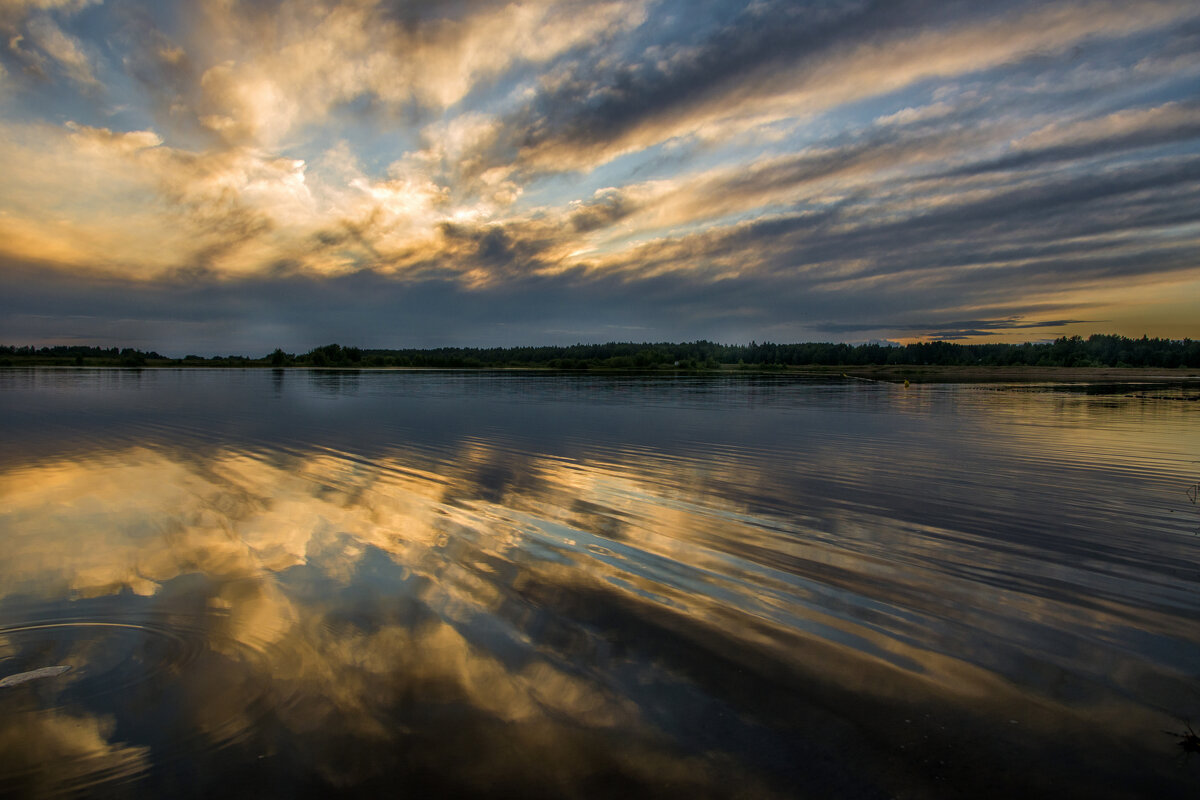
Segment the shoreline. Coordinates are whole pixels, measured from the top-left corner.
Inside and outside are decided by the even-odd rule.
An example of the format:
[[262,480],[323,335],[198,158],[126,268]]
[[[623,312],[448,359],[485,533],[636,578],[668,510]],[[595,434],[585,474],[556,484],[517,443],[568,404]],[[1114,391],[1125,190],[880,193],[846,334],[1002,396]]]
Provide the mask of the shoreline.
[[269,370],[339,372],[489,372],[571,375],[710,376],[747,375],[784,375],[856,379],[876,382],[924,384],[973,383],[1109,383],[1114,384],[1200,382],[1200,368],[974,366],[948,365],[790,365],[782,368],[753,365],[723,365],[714,369],[661,368],[644,370],[603,368],[563,369],[544,366],[424,367],[337,366],[317,367],[306,365],[273,366],[264,363],[183,365],[171,363],[148,364],[140,366],[106,364],[84,365],[34,363],[1,365],[0,371],[23,369],[74,370],[85,369],[126,370],[186,370],[205,369],[228,370]]
[[797,372],[808,372],[812,374],[844,373],[847,377],[901,383],[907,379],[912,383],[1159,383],[1189,381],[1200,381],[1200,368],[1110,367],[940,366],[868,365],[857,367],[828,367],[820,366],[796,368]]

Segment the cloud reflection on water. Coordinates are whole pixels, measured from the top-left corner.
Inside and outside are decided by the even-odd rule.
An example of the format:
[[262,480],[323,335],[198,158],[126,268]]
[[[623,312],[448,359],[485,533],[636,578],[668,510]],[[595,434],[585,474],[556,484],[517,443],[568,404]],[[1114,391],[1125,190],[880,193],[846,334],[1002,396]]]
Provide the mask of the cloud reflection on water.
[[[33,718],[46,739],[67,726],[90,744],[73,750],[14,746],[9,761],[45,768],[95,752],[127,758],[132,774],[184,757],[202,768],[218,752],[289,765],[291,786],[320,785],[368,793],[399,773],[430,789],[582,796],[625,789],[692,796],[819,794],[831,786],[863,793],[906,783],[919,767],[890,755],[899,741],[917,748],[932,729],[905,739],[904,716],[927,708],[959,721],[947,738],[1018,718],[1022,728],[986,734],[1019,754],[1068,738],[1081,752],[1155,752],[1138,737],[1160,726],[1165,702],[1185,694],[1199,649],[1179,622],[1194,583],[1155,571],[1173,547],[1143,538],[1135,559],[1133,534],[1116,528],[1079,564],[1073,549],[1095,523],[1067,512],[1052,547],[1032,521],[1049,501],[1018,476],[994,486],[981,474],[932,476],[957,453],[974,470],[1002,475],[1028,462],[1035,442],[1060,461],[1042,473],[1069,483],[1077,469],[1117,471],[1130,437],[1146,438],[1146,426],[1059,410],[1059,428],[1037,424],[1044,397],[1027,406],[982,394],[953,399],[914,392],[895,396],[891,432],[856,438],[853,431],[878,422],[864,414],[807,432],[802,457],[763,437],[740,449],[709,441],[692,451],[624,441],[566,452],[531,441],[488,440],[486,425],[439,448],[420,441],[369,449],[186,441],[168,428],[133,446],[116,437],[103,447],[6,466],[0,478],[0,520],[8,555],[0,564],[2,618],[145,619],[146,631],[168,632],[184,641],[169,676],[136,674],[120,698],[87,688],[98,645],[67,637],[54,652],[77,668],[53,714],[2,717],[0,739],[15,742]],[[133,710],[157,707],[161,693],[173,699],[174,719],[137,723]],[[986,424],[956,418],[950,404],[996,405]],[[367,401],[373,384],[339,382],[332,399]],[[122,650],[150,664],[158,641],[148,633]],[[841,400],[840,414],[881,402],[876,391]],[[903,463],[878,457],[879,442],[906,444]],[[932,414],[951,434],[930,441],[919,423]],[[1071,439],[1070,426],[1096,428],[1085,444]],[[1110,775],[1100,766],[1093,777],[1101,797]],[[807,417],[775,417],[801,427]]]
[[[541,612],[527,603],[508,617],[505,607],[521,603],[517,588],[539,570],[510,557],[522,538],[515,530],[490,529],[482,511],[453,498],[464,489],[450,476],[432,476],[385,464],[370,469],[330,454],[276,458],[225,450],[202,456],[135,447],[75,463],[58,462],[10,472],[3,483],[5,529],[21,531],[0,571],[8,596],[26,606],[67,596],[85,610],[88,599],[116,595],[135,608],[191,575],[201,577],[209,649],[227,654],[218,679],[187,672],[186,726],[218,735],[220,729],[251,730],[263,722],[237,713],[264,690],[277,697],[266,704],[300,745],[311,735],[315,768],[332,786],[356,786],[396,764],[376,765],[320,757],[330,737],[371,747],[424,736],[415,726],[435,710],[446,719],[426,720],[442,733],[455,720],[486,740],[499,737],[503,726],[509,755],[556,750],[556,774],[533,781],[547,789],[585,786],[590,773],[624,775],[636,783],[663,781],[700,790],[715,778],[708,760],[668,755],[640,721],[637,705],[570,662],[571,652],[544,651],[519,628],[522,617],[534,623]],[[467,784],[535,776],[538,764],[503,763],[498,742],[487,741],[482,765],[458,775]],[[62,748],[27,752],[34,764],[51,767],[57,758],[82,758]],[[82,723],[95,741],[121,751],[103,738],[115,727],[92,717]],[[618,730],[640,742],[636,747],[590,730]],[[169,615],[173,596],[149,602]],[[538,580],[555,580],[553,564]]]

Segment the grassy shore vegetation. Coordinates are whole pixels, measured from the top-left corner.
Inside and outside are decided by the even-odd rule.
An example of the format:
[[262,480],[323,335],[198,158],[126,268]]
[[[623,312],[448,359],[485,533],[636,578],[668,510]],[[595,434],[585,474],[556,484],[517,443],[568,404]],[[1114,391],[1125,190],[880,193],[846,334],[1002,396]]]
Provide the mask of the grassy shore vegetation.
[[620,343],[498,348],[370,349],[329,344],[298,355],[278,349],[258,359],[239,355],[173,358],[129,348],[0,346],[0,366],[342,367],[357,368],[533,368],[567,370],[782,370],[805,367],[858,368],[885,377],[905,370],[936,374],[939,368],[1158,368],[1200,368],[1200,341],[1094,334],[1085,339],[1079,336],[1062,337],[1050,343],[966,345],[940,341],[896,346],[884,344],[855,345],[826,343],[725,345],[707,341],[684,343]]

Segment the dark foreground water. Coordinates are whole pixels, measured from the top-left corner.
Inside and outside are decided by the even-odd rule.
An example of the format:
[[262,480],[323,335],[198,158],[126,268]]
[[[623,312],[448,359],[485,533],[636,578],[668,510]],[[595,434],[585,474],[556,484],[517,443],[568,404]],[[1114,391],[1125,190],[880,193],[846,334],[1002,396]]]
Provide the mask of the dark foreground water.
[[1187,495],[1200,476],[1200,386],[1080,387],[911,386],[774,377],[661,378],[400,372],[25,370],[0,372],[0,794],[156,797],[370,796],[627,797],[1193,797],[1200,794],[1200,754],[1189,758],[1175,735],[1200,720],[1200,517]]

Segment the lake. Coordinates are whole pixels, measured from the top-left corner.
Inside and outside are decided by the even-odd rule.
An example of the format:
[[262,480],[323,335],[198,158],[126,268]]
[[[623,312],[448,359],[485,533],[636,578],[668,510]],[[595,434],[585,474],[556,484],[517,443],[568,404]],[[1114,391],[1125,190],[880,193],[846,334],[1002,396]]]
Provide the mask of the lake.
[[144,797],[449,796],[516,797],[1193,797],[1200,792],[1200,760],[1179,745],[1188,720],[1200,725],[1200,514],[1189,496],[1200,479],[1200,383],[1168,382],[1139,385],[903,385],[791,375],[663,376],[414,371],[0,369],[0,794]]

